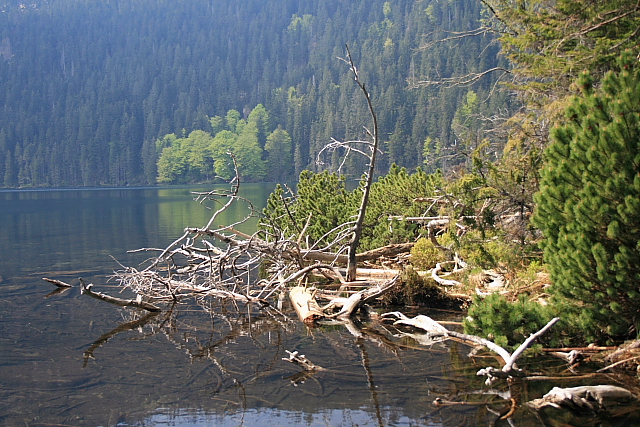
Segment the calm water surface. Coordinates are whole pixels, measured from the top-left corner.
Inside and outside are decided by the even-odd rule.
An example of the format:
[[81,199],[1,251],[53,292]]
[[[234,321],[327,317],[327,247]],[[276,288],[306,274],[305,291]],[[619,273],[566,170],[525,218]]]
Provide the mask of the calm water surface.
[[[55,288],[41,279],[44,276],[77,284],[78,276],[95,284],[96,290],[117,295],[118,287],[107,279],[118,263],[134,266],[145,261],[149,253],[126,253],[137,248],[163,248],[182,234],[185,226],[203,226],[212,212],[193,200],[192,188],[153,188],[0,192],[0,425],[13,426],[317,426],[389,426],[542,425],[525,409],[519,408],[510,420],[498,420],[512,405],[504,398],[509,386],[488,387],[475,374],[478,368],[496,363],[491,357],[469,360],[467,347],[454,343],[424,346],[377,323],[354,325],[357,329],[334,325],[308,330],[285,308],[291,319],[241,308],[241,316],[220,307],[209,315],[198,306],[180,305],[157,315],[117,307],[80,295],[77,286],[61,294],[49,295]],[[297,367],[281,360],[296,349],[327,370],[305,378]],[[273,185],[246,185],[241,193],[261,207]],[[519,400],[538,398],[553,386],[537,382],[515,390]],[[437,397],[453,401],[471,401],[476,405],[436,407],[431,403]],[[219,220],[233,222],[245,212],[240,207]],[[546,361],[544,368],[558,373],[564,368],[560,362]],[[255,224],[248,224],[244,231],[250,232]]]

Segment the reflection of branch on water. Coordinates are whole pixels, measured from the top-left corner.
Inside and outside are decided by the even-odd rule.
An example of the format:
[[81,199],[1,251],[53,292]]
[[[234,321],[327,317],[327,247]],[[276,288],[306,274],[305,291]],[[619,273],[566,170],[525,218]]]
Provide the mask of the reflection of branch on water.
[[159,312],[150,312],[138,319],[123,324],[99,337],[83,354],[84,358],[83,367],[86,367],[89,359],[94,358],[94,351],[110,340],[114,336],[122,332],[130,331],[144,326],[159,315]]
[[46,295],[45,298],[49,298],[56,295],[61,294],[73,287],[72,285],[66,283],[59,280],[47,278],[42,278],[43,280],[53,284],[57,287],[53,291]]
[[287,377],[286,377],[291,383],[294,387],[304,383],[306,380],[311,378],[315,376],[318,371],[312,371],[305,370],[298,372]]
[[377,420],[380,427],[384,427],[384,422],[382,418],[379,399],[370,364],[369,356],[363,338],[356,339],[356,344],[359,349],[361,353],[361,357],[362,365],[365,371],[367,382],[375,410]]
[[50,298],[50,297],[64,293],[70,289],[69,287],[58,287],[52,291],[46,295],[45,294],[45,298]]
[[[493,414],[496,418],[488,425],[495,426],[500,420],[505,420],[510,425],[514,425],[510,418],[518,407],[518,400],[512,397],[511,387],[506,391],[502,392],[491,389],[483,391],[464,393],[468,397],[462,400],[451,400],[438,397],[431,403],[436,409],[430,413],[431,416],[445,408],[452,407],[484,407],[487,412]],[[486,399],[478,401],[473,401],[468,398],[474,394],[482,395]],[[500,397],[502,399],[497,401],[490,398],[494,396]],[[442,425],[454,424],[446,421]],[[452,414],[453,419],[456,414]]]

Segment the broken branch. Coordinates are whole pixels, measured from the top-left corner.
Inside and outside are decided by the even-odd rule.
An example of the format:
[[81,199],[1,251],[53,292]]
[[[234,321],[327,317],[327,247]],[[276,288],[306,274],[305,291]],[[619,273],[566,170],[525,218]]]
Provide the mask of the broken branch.
[[43,280],[53,284],[60,288],[67,288],[74,287],[71,285],[66,283],[59,280],[47,278],[42,278]]
[[305,355],[302,355],[297,351],[290,352],[292,351],[285,350],[285,352],[289,354],[289,358],[282,358],[282,360],[297,364],[301,367],[306,371],[312,371],[325,370],[320,366],[316,365],[307,359]]
[[80,277],[81,289],[81,294],[84,294],[96,299],[120,306],[127,307],[131,306],[141,308],[153,312],[158,312],[162,310],[160,308],[152,304],[142,301],[139,295],[137,300],[126,299],[122,299],[114,297],[104,294],[92,291],[93,284],[85,285],[84,280]]

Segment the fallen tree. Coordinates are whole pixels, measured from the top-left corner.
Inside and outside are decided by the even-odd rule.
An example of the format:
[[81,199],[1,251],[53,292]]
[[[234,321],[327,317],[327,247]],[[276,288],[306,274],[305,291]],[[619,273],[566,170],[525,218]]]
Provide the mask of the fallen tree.
[[407,325],[421,329],[426,332],[427,336],[431,338],[455,338],[464,342],[471,343],[483,346],[498,354],[503,361],[503,365],[501,369],[490,367],[484,368],[478,371],[477,375],[487,377],[486,384],[490,385],[498,379],[520,378],[525,376],[524,372],[517,368],[516,361],[533,342],[539,337],[548,331],[553,325],[559,321],[559,318],[554,318],[547,323],[542,329],[532,334],[511,354],[507,350],[487,339],[454,331],[449,330],[432,319],[427,316],[420,315],[410,319],[400,312],[383,313],[383,317],[390,318],[396,318],[394,325]]
[[[201,304],[207,299],[216,299],[223,304],[229,300],[234,304],[254,304],[260,307],[275,307],[291,286],[294,291],[290,296],[296,309],[306,305],[300,316],[305,322],[322,317],[349,317],[360,307],[391,289],[396,284],[399,271],[381,279],[369,276],[364,280],[358,276],[358,263],[396,255],[410,251],[412,243],[390,245],[362,253],[357,253],[368,203],[378,149],[377,118],[368,92],[363,84],[347,46],[347,63],[356,83],[363,93],[373,120],[373,131],[366,131],[372,141],[333,141],[320,151],[343,149],[364,154],[369,160],[365,184],[357,191],[362,191],[361,202],[354,220],[339,225],[334,239],[321,247],[306,245],[305,226],[297,230],[297,236],[287,236],[273,227],[274,232],[259,231],[253,234],[246,234],[236,229],[250,218],[259,216],[251,201],[239,196],[241,177],[234,156],[229,154],[236,172],[229,191],[194,192],[196,202],[204,204],[216,203],[220,206],[202,227],[186,227],[182,236],[163,249],[143,248],[132,252],[157,252],[144,269],[121,265],[121,269],[114,272],[113,277],[123,289],[130,290],[136,296],[131,299],[116,298],[92,290],[92,284],[86,285],[82,281],[82,293],[112,304],[142,308],[149,311],[160,311],[158,304],[167,303],[175,304],[187,298],[193,298]],[[314,298],[297,286],[317,279],[336,281],[341,285],[339,293],[323,295],[330,299],[325,306],[311,305]],[[248,206],[248,214],[234,223],[218,227],[214,225],[221,213],[237,202]],[[58,286],[55,280],[48,280]]]
[[596,386],[583,386],[568,388],[563,388],[555,387],[541,398],[527,402],[527,406],[536,411],[542,411],[549,408],[560,409],[566,409],[576,413],[593,416],[605,413],[609,413],[615,416],[619,416],[629,412],[638,411],[638,398],[628,390],[617,386],[607,385],[598,385]]

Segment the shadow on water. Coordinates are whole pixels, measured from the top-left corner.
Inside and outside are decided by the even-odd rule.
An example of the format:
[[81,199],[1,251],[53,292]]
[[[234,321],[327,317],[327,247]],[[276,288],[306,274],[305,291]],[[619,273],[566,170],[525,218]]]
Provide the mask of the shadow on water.
[[[543,421],[522,405],[525,401],[540,397],[555,386],[565,387],[603,383],[621,385],[619,378],[593,374],[593,368],[581,367],[570,373],[563,361],[544,357],[522,359],[521,368],[548,376],[542,381],[484,385],[484,378],[476,376],[477,369],[500,364],[490,352],[472,352],[468,346],[453,341],[426,343],[374,319],[362,319],[346,324],[328,324],[312,329],[299,322],[286,302],[281,310],[228,306],[209,306],[207,301],[170,307],[159,313],[120,308],[80,295],[78,286],[57,294],[41,277],[53,277],[77,284],[78,275],[96,284],[97,289],[114,295],[120,290],[106,280],[115,265],[109,255],[125,258],[125,251],[146,245],[162,247],[180,232],[185,222],[198,224],[207,218],[208,211],[201,213],[187,192],[178,189],[75,194],[70,192],[54,195],[16,197],[0,209],[0,246],[9,249],[0,261],[0,425],[15,426],[156,426],[448,426],[632,425],[637,419],[600,420],[576,418],[560,412]],[[308,373],[285,361],[287,351],[297,351],[325,369]],[[436,319],[460,320],[461,313],[428,312]],[[7,231],[7,223],[18,228]]]

